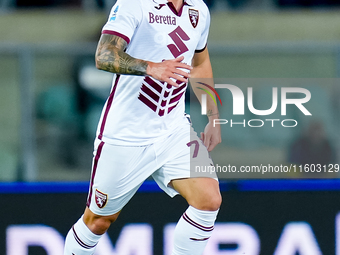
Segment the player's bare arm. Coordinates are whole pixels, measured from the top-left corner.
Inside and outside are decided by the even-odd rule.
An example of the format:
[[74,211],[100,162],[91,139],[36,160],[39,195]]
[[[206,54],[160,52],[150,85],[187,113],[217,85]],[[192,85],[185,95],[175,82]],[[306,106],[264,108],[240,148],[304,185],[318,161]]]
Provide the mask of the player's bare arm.
[[[213,123],[214,119],[219,119],[219,113],[218,109],[216,105],[209,96],[207,99],[207,114],[209,121],[203,133],[201,133],[201,138],[208,149],[208,151],[212,151],[217,144],[221,143],[221,133],[219,124],[213,128]],[[193,69],[191,72],[191,78],[211,78],[211,82],[213,82],[212,77],[213,79],[213,74],[209,55],[207,47],[205,50],[199,53],[195,53],[192,63]],[[201,100],[201,94],[204,92],[196,87],[191,83],[194,92],[198,99]],[[208,85],[214,86],[214,84],[210,84]]]
[[127,42],[125,40],[118,36],[106,34],[103,34],[100,39],[97,49],[96,56],[96,64],[98,69],[114,73],[122,74],[141,75],[146,75],[146,70],[148,65],[146,61],[141,60],[133,58],[129,55],[124,52],[127,46]]
[[190,71],[192,67],[181,62],[184,57],[178,57],[178,58],[157,63],[134,58],[124,52],[127,46],[127,42],[119,36],[107,34],[103,34],[99,41],[96,53],[96,65],[98,69],[118,74],[137,75],[149,75],[158,80],[169,83],[169,84],[177,87],[179,85],[170,78],[184,82],[186,82],[190,75],[189,73],[179,69],[182,68]]

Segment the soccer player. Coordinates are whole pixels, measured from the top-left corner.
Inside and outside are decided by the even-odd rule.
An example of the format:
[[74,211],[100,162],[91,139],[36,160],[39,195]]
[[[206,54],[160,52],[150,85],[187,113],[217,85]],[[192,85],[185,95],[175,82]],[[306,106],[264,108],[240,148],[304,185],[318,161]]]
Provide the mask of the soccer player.
[[[109,18],[102,31],[96,54],[96,64],[99,69],[114,73],[112,89],[103,109],[96,136],[92,171],[87,206],[84,213],[70,230],[66,238],[64,255],[88,255],[93,253],[100,238],[117,218],[121,211],[145,180],[151,175],[160,187],[171,197],[180,194],[187,200],[189,206],[180,219],[175,230],[174,245],[172,255],[201,255],[212,232],[214,224],[221,202],[221,198],[217,178],[201,177],[190,178],[190,162],[197,162],[202,166],[208,166],[212,164],[209,153],[221,140],[219,127],[213,127],[213,120],[218,117],[218,110],[212,99],[207,102],[208,123],[200,138],[194,133],[189,120],[184,113],[184,94],[187,87],[188,78],[212,78],[212,69],[206,44],[210,25],[210,15],[207,7],[202,0],[118,0],[111,12]],[[194,88],[195,94],[200,98],[200,90]]]

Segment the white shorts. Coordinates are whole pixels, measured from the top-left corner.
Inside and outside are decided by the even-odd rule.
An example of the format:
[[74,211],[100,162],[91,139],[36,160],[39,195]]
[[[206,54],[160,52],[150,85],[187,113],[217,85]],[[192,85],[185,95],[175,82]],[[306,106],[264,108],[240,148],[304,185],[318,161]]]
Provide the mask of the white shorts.
[[122,146],[109,144],[99,140],[95,140],[95,146],[90,186],[87,205],[93,213],[104,216],[114,214],[120,211],[128,202],[136,192],[143,182],[151,175],[162,190],[172,197],[178,194],[169,184],[173,179],[190,178],[190,166],[193,162],[201,166],[208,166],[212,165],[212,161],[206,148],[190,125],[187,127],[179,128],[176,132],[166,138],[146,146]]

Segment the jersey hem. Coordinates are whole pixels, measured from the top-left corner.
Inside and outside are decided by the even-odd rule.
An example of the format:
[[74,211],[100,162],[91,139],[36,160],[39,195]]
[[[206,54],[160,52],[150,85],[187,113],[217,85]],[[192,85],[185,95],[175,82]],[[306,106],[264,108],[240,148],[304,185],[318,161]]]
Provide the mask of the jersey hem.
[[111,138],[104,135],[100,138],[98,134],[96,137],[96,139],[112,145],[121,146],[127,146],[136,147],[143,146],[147,146],[156,142],[158,142],[166,138],[176,132],[177,129],[182,127],[184,128],[191,125],[189,122],[185,122],[180,125],[181,126],[176,126],[176,129],[173,129],[169,131],[154,138],[150,138],[143,140],[145,141],[137,140],[130,140],[130,141],[119,139]]

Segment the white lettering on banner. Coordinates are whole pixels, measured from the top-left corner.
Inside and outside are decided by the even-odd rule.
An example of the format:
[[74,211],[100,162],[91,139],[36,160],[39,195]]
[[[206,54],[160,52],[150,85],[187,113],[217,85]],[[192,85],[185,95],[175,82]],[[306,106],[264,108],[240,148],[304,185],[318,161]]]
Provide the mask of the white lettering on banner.
[[124,226],[116,242],[115,248],[113,247],[109,237],[106,233],[99,242],[96,249],[95,255],[128,255],[132,254],[137,255],[148,255],[153,254],[153,229],[151,225],[147,224],[131,224]]
[[[7,237],[7,251],[6,255],[27,255],[29,246],[38,246],[44,248],[47,254],[48,255],[59,255],[63,254],[64,244],[64,237],[57,231],[51,227],[39,225],[16,225],[14,226],[9,226],[6,231]],[[153,254],[153,229],[151,225],[147,224],[129,224],[123,228],[116,242],[115,249],[113,246],[108,235],[106,234],[102,237],[97,246],[95,255],[128,255],[132,254],[137,255],[148,255]]]
[[[205,250],[204,255],[238,255],[242,254],[251,255],[260,255],[260,239],[254,228],[244,223],[216,223],[215,228]],[[6,255],[27,255],[29,246],[39,246],[45,249],[47,255],[59,255],[63,254],[64,242],[64,238],[58,231],[51,227],[42,225],[11,225],[6,230]],[[95,255],[153,255],[153,227],[149,224],[129,224],[124,226],[114,246],[107,233],[99,241]],[[294,255],[298,253],[300,255],[322,255],[321,251],[310,224],[306,222],[291,222],[285,225],[277,245],[274,255]],[[171,255],[173,244],[173,237],[176,224],[172,223],[166,225],[163,230],[164,244],[164,255]],[[335,255],[340,255],[340,213],[338,213],[335,219]],[[233,244],[236,249],[222,249],[220,244]]]
[[335,255],[340,255],[340,214],[339,212],[336,216],[335,221],[335,246],[336,248]]
[[[242,223],[217,223],[214,230],[212,235],[208,242],[203,255],[239,255],[243,254],[250,255],[260,255],[260,240],[258,235],[254,228],[249,225]],[[224,250],[219,250],[219,244],[236,244],[237,248],[233,250],[228,251]]]
[[14,225],[8,227],[6,231],[7,239],[6,238],[7,255],[28,255],[28,246],[39,246],[45,249],[48,255],[59,255],[63,254],[64,244],[64,239],[62,235],[57,231],[51,227],[40,225]]
[[163,246],[164,254],[165,255],[171,255],[172,253],[173,246],[174,232],[176,225],[175,223],[172,223],[168,224],[164,227],[163,232],[164,248]]
[[284,228],[280,238],[276,249],[273,255],[294,255],[298,252],[299,255],[322,255],[318,244],[311,227],[308,223],[304,222],[293,222],[287,224]]
[[[215,228],[208,242],[203,255],[238,255],[242,254],[253,255],[260,255],[260,240],[256,231],[250,226],[246,224],[242,223],[216,223]],[[172,250],[173,244],[174,232],[176,224],[169,224],[164,227],[164,255],[172,255]],[[220,244],[236,244],[237,248],[229,251],[219,249]]]

